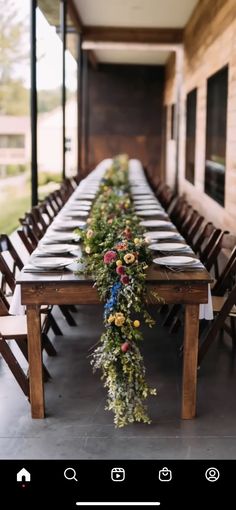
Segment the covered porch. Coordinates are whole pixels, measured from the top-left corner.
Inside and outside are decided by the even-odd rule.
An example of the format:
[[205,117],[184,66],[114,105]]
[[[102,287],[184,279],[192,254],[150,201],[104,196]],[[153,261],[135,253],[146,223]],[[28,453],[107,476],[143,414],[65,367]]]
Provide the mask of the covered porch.
[[[28,322],[28,355],[10,340],[9,345],[23,372],[16,376],[7,357],[0,360],[0,397],[3,413],[0,430],[1,457],[11,459],[67,459],[234,459],[236,455],[235,410],[235,269],[236,265],[235,112],[236,84],[235,75],[236,9],[234,0],[128,1],[84,0],[31,0],[31,208],[20,221],[19,228],[9,238],[22,264],[16,261],[11,247],[6,250],[6,236],[1,232],[1,257],[8,262],[8,250],[14,261],[14,284],[0,259],[0,270],[2,278],[0,318],[13,315],[12,294],[18,314],[20,309],[15,286],[21,286],[22,304],[27,306]],[[123,428],[114,428],[112,413],[105,410],[107,396],[98,372],[94,375],[90,366],[91,354],[104,330],[104,305],[89,295],[85,302],[82,286],[69,285],[73,278],[88,284],[87,272],[73,277],[67,272],[36,274],[33,259],[55,226],[64,224],[62,231],[70,236],[77,220],[88,233],[87,217],[91,218],[99,196],[107,194],[106,186],[117,193],[124,193],[128,202],[128,214],[141,217],[143,230],[134,222],[134,227],[150,246],[152,260],[148,260],[146,281],[167,300],[158,302],[149,299],[148,309],[157,322],[151,330],[142,323],[141,328],[144,341],[141,347],[150,386],[157,388],[157,397],[148,397],[147,402],[151,423],[132,423]],[[62,69],[60,143],[61,173],[62,183],[41,201],[38,191],[40,170],[39,152],[45,145],[45,154],[57,153],[57,142],[53,147],[46,116],[39,122],[37,104],[37,14],[39,8],[61,39],[61,65]],[[130,176],[128,185],[110,183],[109,164],[116,169],[117,161],[108,159],[118,154],[128,154]],[[153,261],[154,257],[178,254],[174,247],[168,248],[172,240],[182,246],[179,253],[198,259],[195,267],[174,266]],[[69,51],[77,61],[77,88],[72,102],[68,92],[67,61]],[[48,307],[50,326],[42,335],[43,365],[39,363],[40,307]],[[199,306],[210,304],[210,285],[213,304],[211,320],[199,320]],[[77,241],[76,259],[86,251],[86,237],[80,232],[83,243]],[[134,159],[140,166],[140,173],[130,172]],[[113,212],[107,218],[111,226],[117,214]],[[70,242],[75,250],[76,239],[64,236]],[[42,386],[45,387],[45,418]],[[104,176],[99,170],[106,160]],[[67,291],[72,297],[62,301]],[[75,212],[81,203],[80,215]],[[70,121],[73,115],[73,135]],[[166,242],[162,251],[158,245]]]

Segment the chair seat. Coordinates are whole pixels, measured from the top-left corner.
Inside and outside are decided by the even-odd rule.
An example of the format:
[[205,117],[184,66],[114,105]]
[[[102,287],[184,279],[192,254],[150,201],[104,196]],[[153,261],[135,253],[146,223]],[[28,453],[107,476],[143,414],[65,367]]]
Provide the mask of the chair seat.
[[[0,316],[0,335],[5,339],[11,339],[27,337],[27,321],[26,316]],[[41,314],[40,319],[41,317],[41,326],[42,328],[47,317],[46,315]]]
[[[227,298],[224,296],[212,296],[213,311],[217,313],[219,313],[221,310]],[[229,314],[229,316],[236,317],[236,305],[234,305],[231,310]]]

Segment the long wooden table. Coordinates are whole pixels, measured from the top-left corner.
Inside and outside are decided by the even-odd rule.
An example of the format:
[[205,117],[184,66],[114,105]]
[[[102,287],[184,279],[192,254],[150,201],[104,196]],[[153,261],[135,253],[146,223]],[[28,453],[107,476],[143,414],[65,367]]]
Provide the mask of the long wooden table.
[[[81,275],[77,276],[68,270],[57,274],[44,274],[26,273],[22,271],[18,279],[21,286],[22,304],[26,305],[27,311],[28,335],[28,348],[30,383],[30,400],[32,417],[39,419],[45,417],[44,387],[43,381],[41,341],[40,314],[40,305],[82,304],[96,304],[100,302],[91,278]],[[191,419],[195,417],[196,411],[197,370],[199,319],[199,305],[208,302],[208,284],[211,280],[210,276],[206,270],[201,271],[175,272],[153,264],[148,270],[147,279],[147,290],[154,290],[169,304],[185,304],[184,345],[183,366],[182,405],[181,418],[186,419]]]

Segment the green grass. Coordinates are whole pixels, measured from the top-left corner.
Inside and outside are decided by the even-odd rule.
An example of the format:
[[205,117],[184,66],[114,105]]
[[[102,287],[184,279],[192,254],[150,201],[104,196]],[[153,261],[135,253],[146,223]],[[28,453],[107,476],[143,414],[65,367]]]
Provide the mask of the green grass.
[[0,219],[0,233],[11,234],[15,229],[19,227],[19,218],[24,215],[25,212],[30,209],[30,194],[27,190],[25,196],[19,197],[14,197],[14,194],[11,192],[8,197],[1,200]]
[[[31,208],[31,196],[30,183],[28,179],[24,182],[14,186],[14,182],[6,187],[2,196],[0,196],[0,233],[10,234],[19,227],[19,218],[24,216],[25,212],[29,211]],[[55,189],[58,189],[58,184],[54,182],[47,182],[46,184],[39,186],[39,199],[41,200],[51,192]]]

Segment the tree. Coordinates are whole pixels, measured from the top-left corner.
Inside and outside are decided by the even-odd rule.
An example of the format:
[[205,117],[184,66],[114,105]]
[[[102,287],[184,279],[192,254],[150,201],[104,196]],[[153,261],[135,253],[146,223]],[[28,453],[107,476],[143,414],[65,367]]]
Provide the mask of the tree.
[[28,113],[28,93],[23,84],[23,80],[16,78],[16,67],[24,63],[28,57],[24,47],[23,40],[26,29],[26,24],[23,20],[19,18],[19,14],[15,0],[0,0],[0,81],[0,114],[11,114],[20,115]]

